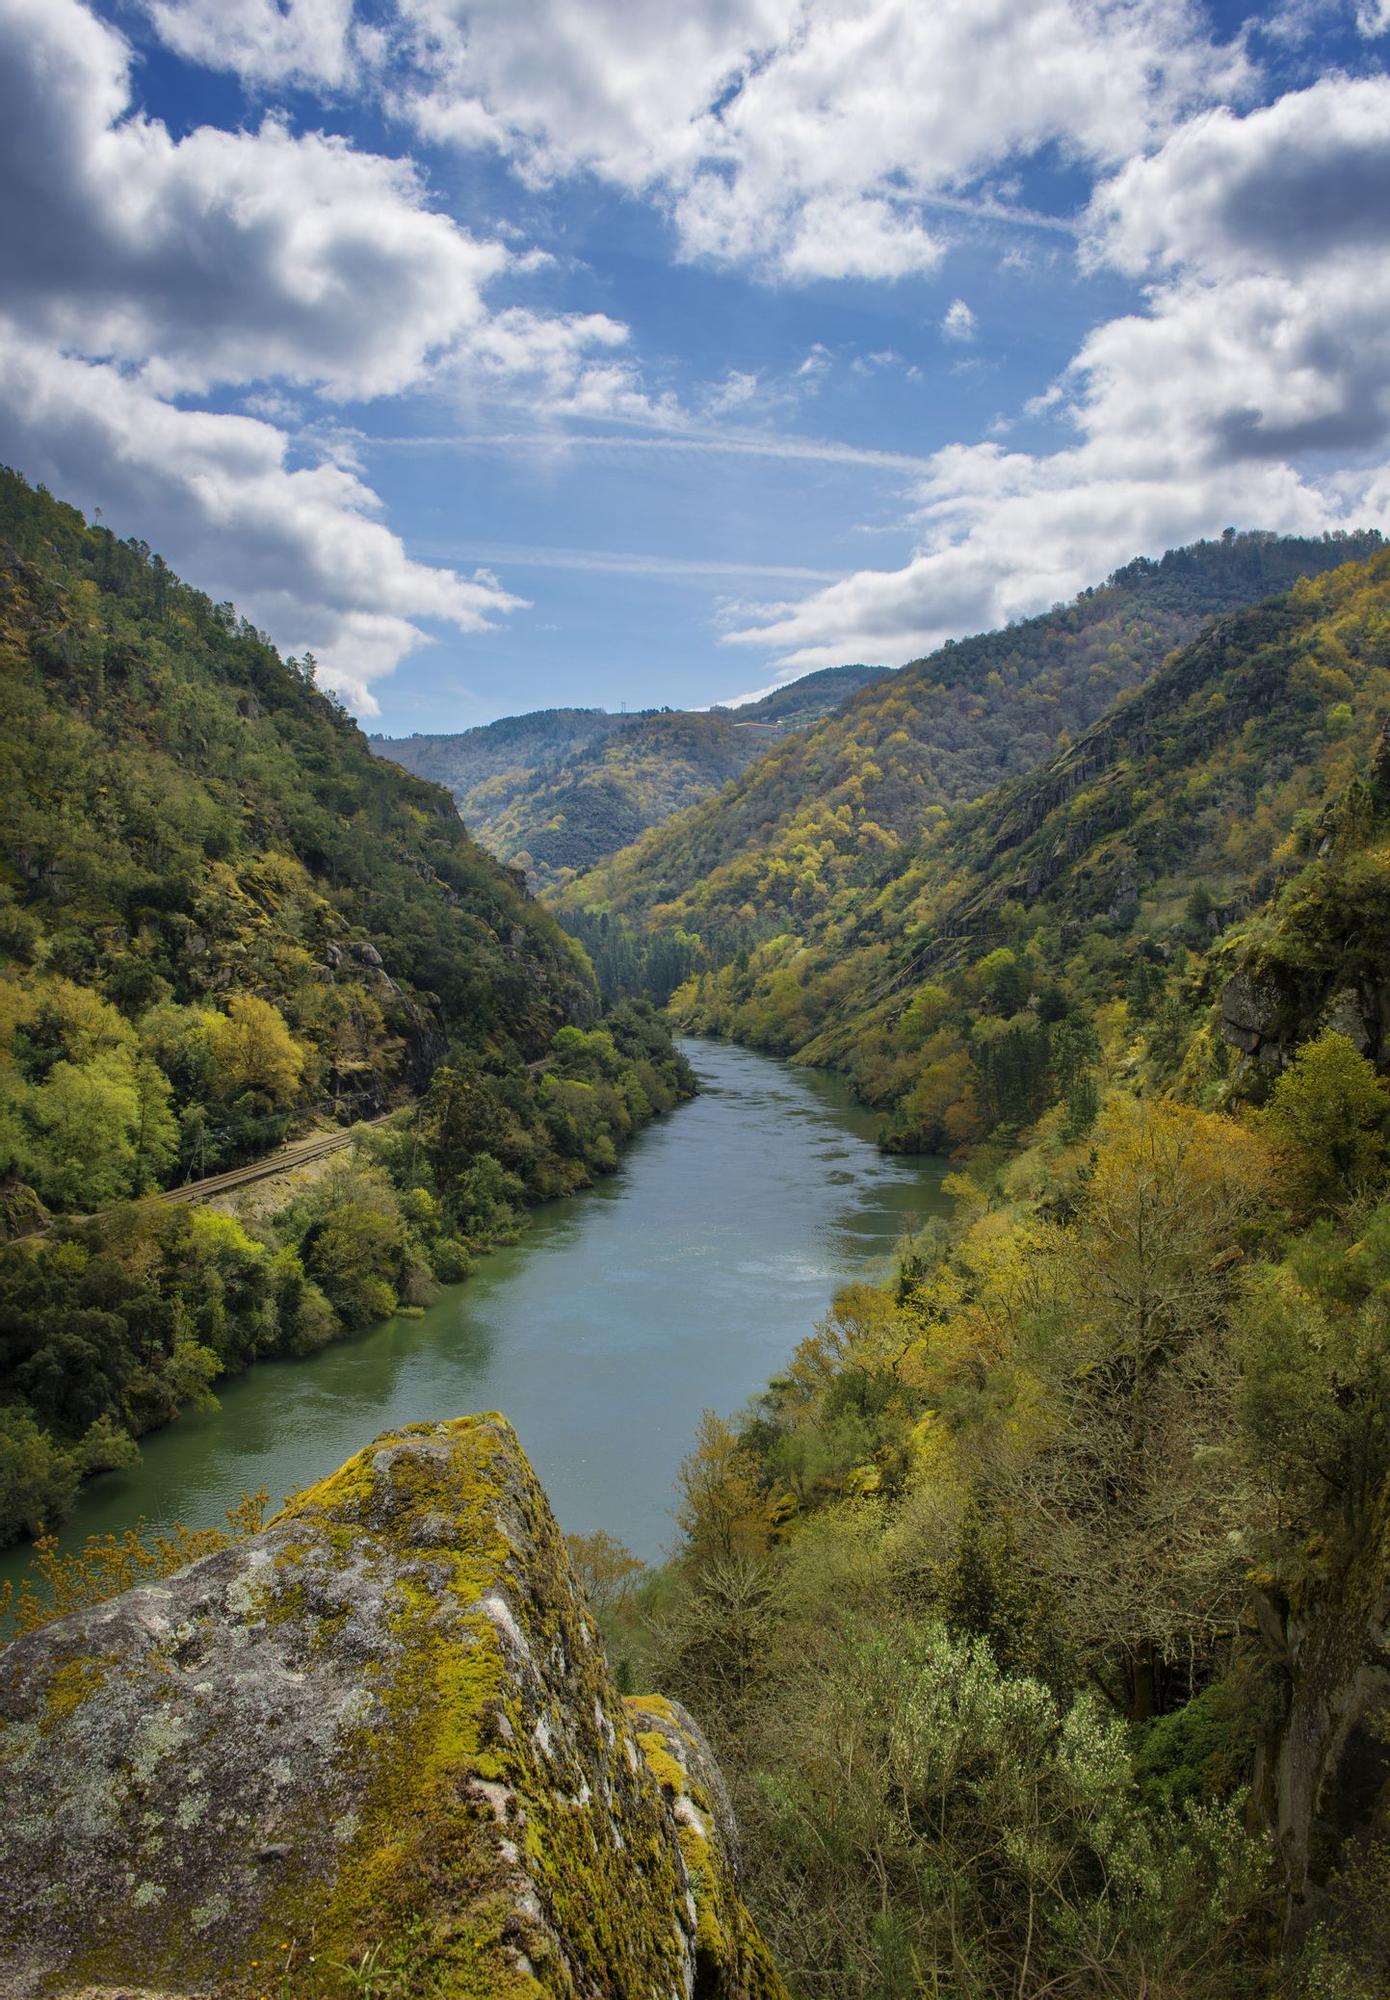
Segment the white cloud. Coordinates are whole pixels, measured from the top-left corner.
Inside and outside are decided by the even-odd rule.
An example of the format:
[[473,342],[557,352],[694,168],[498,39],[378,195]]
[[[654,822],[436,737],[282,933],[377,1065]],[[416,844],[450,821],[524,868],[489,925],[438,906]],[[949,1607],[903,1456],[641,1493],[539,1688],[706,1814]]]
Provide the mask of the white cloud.
[[1007,451],[994,442],[939,451],[919,491],[920,550],[901,571],[863,571],[803,601],[748,622],[729,641],[776,649],[790,670],[861,658],[901,661],[949,637],[1046,607],[1140,550],[1153,552],[1235,523],[1302,533],[1383,520],[1390,480],[1390,211],[1380,197],[1390,165],[1390,80],[1331,79],[1240,119],[1221,111],[1192,120],[1151,157],[1128,164],[1096,197],[1090,219],[1090,256],[1155,282],[1143,310],[1103,323],[1085,340],[1062,381],[1029,408],[1067,417],[1078,440],[1048,455]]
[[1089,212],[1086,254],[1091,263],[1107,262],[1133,276],[1180,269],[1212,277],[1302,270],[1339,252],[1382,248],[1390,238],[1390,77],[1327,79],[1240,118],[1221,108],[1192,119],[1154,156],[1135,158],[1096,193]]
[[428,210],[413,168],[317,134],[295,137],[272,119],[251,134],[201,127],[180,140],[130,107],[130,49],[76,0],[0,0],[0,243],[7,274],[2,306],[12,319],[66,346],[143,365],[151,382],[167,392],[279,377],[345,396],[390,393],[420,378],[434,356],[463,342],[487,321],[482,289],[506,269],[511,254],[500,244],[476,241],[445,216]]
[[[415,167],[319,134],[294,135],[272,118],[252,132],[200,127],[181,139],[132,107],[130,47],[77,0],[0,0],[0,248],[7,274],[1,308],[14,322],[67,349],[137,365],[162,393],[198,392],[218,383],[289,382],[341,399],[393,394],[427,379],[441,363],[467,359],[492,381],[509,368],[524,379],[545,373],[556,350],[622,344],[626,331],[601,314],[559,319],[489,304],[487,288],[535,262],[496,241],[480,240],[431,207]],[[225,17],[174,8],[180,22],[251,33],[260,15],[248,0]],[[342,16],[343,9],[301,7],[282,18],[287,35]]]
[[97,505],[118,532],[137,532],[215,597],[230,597],[289,652],[315,651],[329,680],[364,715],[378,712],[368,685],[428,638],[420,618],[478,633],[522,603],[485,574],[471,579],[410,560],[397,536],[377,519],[377,498],[357,477],[334,464],[290,469],[285,434],[255,418],[177,409],[114,368],[48,353],[11,334],[0,334],[0,417],[8,453],[30,473],[89,509]]
[[941,331],[947,339],[962,343],[971,341],[975,338],[977,327],[976,315],[966,301],[957,297],[950,305],[941,322]]
[[[180,139],[133,106],[131,47],[77,0],[0,0],[0,406],[0,452],[27,472],[112,513],[207,587],[231,594],[285,646],[320,653],[337,684],[367,713],[375,709],[367,685],[427,637],[421,619],[475,632],[521,602],[490,578],[467,579],[408,560],[359,474],[352,436],[305,421],[299,389],[340,401],[382,396],[429,382],[465,398],[526,395],[533,410],[620,419],[659,412],[624,353],[628,330],[604,314],[550,316],[485,298],[489,286],[533,261],[498,242],[481,241],[432,208],[414,167],[314,133],[298,137],[272,118],[252,132],[198,128]],[[181,7],[159,0],[155,22],[193,57],[215,46],[278,75],[340,76],[353,29],[349,0],[298,0],[286,10],[259,0]],[[244,387],[243,417],[199,412],[172,403],[222,385]],[[285,428],[293,424],[323,462],[294,470]]]
[[[1197,0],[937,0],[701,0],[678,9],[657,0],[396,0],[385,24],[394,55],[387,101],[431,141],[498,148],[534,184],[585,171],[661,200],[673,217],[684,255],[747,265],[786,279],[895,278],[939,264],[947,241],[924,220],[929,209],[1053,227],[1059,219],[1013,211],[1007,199],[974,186],[981,175],[1055,145],[1067,156],[1106,166],[1160,140],[1188,109],[1242,95],[1250,75],[1240,46],[1213,47]],[[340,84],[349,40],[338,0],[303,1],[275,25],[271,0],[150,0],[163,33],[256,80],[273,62],[297,75],[317,59],[325,88]]]
[[157,31],[171,48],[191,61],[234,70],[250,83],[306,83],[338,88],[359,80],[363,66],[381,58],[385,44],[371,30],[353,29],[354,0],[145,0],[146,10]]
[[720,380],[709,388],[704,399],[704,410],[709,417],[713,418],[764,403],[767,391],[758,371],[728,369]]

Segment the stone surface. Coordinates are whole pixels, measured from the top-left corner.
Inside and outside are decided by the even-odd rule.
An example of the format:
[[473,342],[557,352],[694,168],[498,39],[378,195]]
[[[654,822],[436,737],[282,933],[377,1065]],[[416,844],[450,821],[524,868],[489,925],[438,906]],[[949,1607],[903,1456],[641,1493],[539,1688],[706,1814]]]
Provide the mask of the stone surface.
[[782,1988],[739,1896],[737,1844],[721,1779],[692,1720],[657,1697],[625,1704],[617,1695],[544,1497],[505,1419],[481,1416],[390,1433],[288,1506],[264,1531],[167,1579],[40,1629],[0,1655],[0,1995],[308,1996],[361,1992],[503,2000],[538,1994],[628,2000],[781,2000]]
[[1226,983],[1221,996],[1221,1031],[1226,1043],[1246,1056],[1264,1062],[1281,1060],[1282,1050],[1278,1027],[1282,1001],[1279,990],[1271,981],[1258,979],[1242,968],[1234,973]]

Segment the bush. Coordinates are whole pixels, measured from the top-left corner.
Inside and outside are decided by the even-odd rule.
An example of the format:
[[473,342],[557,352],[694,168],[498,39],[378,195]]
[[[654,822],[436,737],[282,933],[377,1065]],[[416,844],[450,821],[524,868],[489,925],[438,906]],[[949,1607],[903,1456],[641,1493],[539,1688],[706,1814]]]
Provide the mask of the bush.
[[62,1448],[23,1408],[0,1408],[0,1539],[8,1543],[27,1535],[38,1535],[62,1521],[71,1510],[81,1478],[75,1454]]

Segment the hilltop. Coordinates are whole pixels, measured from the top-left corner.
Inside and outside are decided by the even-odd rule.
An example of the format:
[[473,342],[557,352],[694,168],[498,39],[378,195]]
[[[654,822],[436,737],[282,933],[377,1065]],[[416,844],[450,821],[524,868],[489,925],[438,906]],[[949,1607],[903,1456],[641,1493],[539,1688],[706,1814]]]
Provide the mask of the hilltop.
[[594,945],[593,919],[602,914],[670,938],[677,930],[697,938],[707,961],[721,962],[783,931],[799,933],[829,909],[840,890],[872,880],[929,821],[1036,767],[1103,716],[1120,695],[1144,682],[1173,651],[1191,642],[1209,619],[1288,589],[1296,579],[1375,552],[1382,538],[1373,533],[1315,539],[1238,534],[1133,562],[1071,603],[1000,631],[962,640],[869,684],[811,730],[770,749],[719,799],[686,811],[570,884],[555,901],[566,921]]
[[510,717],[458,734],[368,739],[377,754],[452,789],[466,824],[484,846],[546,888],[562,884],[673,815],[717,793],[771,745],[818,720],[886,670],[847,666],[820,671],[739,708],[698,711],[656,709],[618,716],[601,709],[551,709]]

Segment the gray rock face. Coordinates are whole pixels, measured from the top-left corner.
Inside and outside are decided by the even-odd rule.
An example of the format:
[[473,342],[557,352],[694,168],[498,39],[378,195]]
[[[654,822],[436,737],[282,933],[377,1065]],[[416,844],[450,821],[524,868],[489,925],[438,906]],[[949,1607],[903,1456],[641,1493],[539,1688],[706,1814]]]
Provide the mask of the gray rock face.
[[1237,971],[1227,982],[1221,998],[1221,1027],[1224,1040],[1245,1055],[1261,1062],[1279,1062],[1282,1053],[1277,1030],[1281,996],[1272,982],[1256,980],[1244,971]]
[[1346,1035],[1362,1056],[1374,1051],[1377,1038],[1368,1026],[1360,993],[1356,987],[1347,987],[1334,994],[1326,1007],[1323,1025],[1328,1029]]
[[7,2000],[102,1989],[224,1999],[266,1993],[329,1997],[356,1990],[343,1966],[379,1969],[383,1992],[451,1996],[592,1995],[715,2000],[778,2000],[782,1990],[738,1895],[736,1853],[721,1784],[693,1723],[656,1697],[628,1708],[615,1691],[542,1492],[504,1419],[470,1418],[388,1434],[254,1536],[171,1577],[34,1632],[0,1653],[0,1994]]

